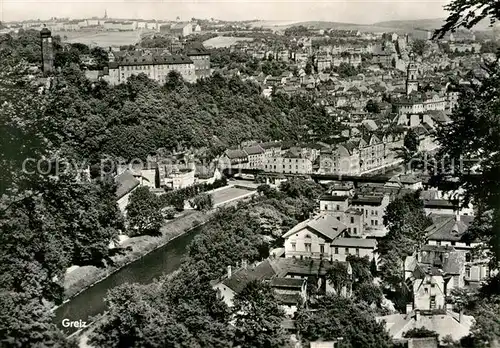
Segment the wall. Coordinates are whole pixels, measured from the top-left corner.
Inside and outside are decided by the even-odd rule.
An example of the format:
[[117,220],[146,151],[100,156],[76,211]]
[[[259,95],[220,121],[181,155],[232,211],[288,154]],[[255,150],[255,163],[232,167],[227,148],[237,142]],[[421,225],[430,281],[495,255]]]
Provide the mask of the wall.
[[[298,232],[286,239],[284,244],[285,250],[285,257],[289,258],[295,256],[296,258],[305,257],[320,258],[321,253],[321,249],[320,245],[324,245],[324,258],[329,259],[331,254],[330,245],[325,239],[320,236],[313,231],[307,227],[302,230]],[[311,245],[310,251],[306,251],[306,243]],[[307,238],[308,235],[311,238]]]

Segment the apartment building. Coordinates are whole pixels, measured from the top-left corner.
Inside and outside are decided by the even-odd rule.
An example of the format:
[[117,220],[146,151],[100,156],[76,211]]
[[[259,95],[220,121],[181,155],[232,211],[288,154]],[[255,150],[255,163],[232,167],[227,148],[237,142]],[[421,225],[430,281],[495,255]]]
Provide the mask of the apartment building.
[[109,64],[109,67],[103,78],[113,84],[118,84],[126,82],[132,75],[144,74],[150,78],[161,83],[166,83],[168,75],[171,71],[177,71],[183,78],[186,82],[194,82],[196,79],[195,66],[193,62],[189,57],[174,55],[144,54],[133,54],[124,56],[115,57],[115,61]]

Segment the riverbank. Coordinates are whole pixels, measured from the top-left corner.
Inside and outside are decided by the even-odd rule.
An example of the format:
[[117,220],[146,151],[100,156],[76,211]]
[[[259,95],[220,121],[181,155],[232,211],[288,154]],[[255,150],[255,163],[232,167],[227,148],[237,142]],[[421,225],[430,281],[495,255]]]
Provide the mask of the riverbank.
[[[105,268],[100,268],[93,266],[88,266],[80,267],[66,274],[64,282],[64,294],[65,302],[99,282],[105,279],[115,272],[127,265],[138,260],[153,251],[165,245],[169,242],[196,227],[205,224],[210,220],[217,210],[214,209],[207,212],[203,212],[192,210],[184,211],[181,216],[166,222],[160,231],[162,235],[156,236],[139,236],[130,238],[124,241],[120,246],[124,249],[123,254],[116,255],[112,257],[113,265]],[[223,190],[214,190],[213,194],[215,203],[215,208],[222,206],[230,206],[242,200],[250,198],[257,191],[237,189],[230,186]]]
[[173,239],[185,233],[193,228],[209,221],[214,211],[205,213],[198,211],[186,211],[183,215],[173,220],[168,221],[161,229],[161,235],[157,236],[140,236],[129,238],[120,245],[125,249],[129,248],[129,250],[124,250],[123,254],[117,255],[112,257],[114,264],[105,268],[100,268],[93,266],[86,266],[77,268],[65,276],[64,287],[64,295],[66,300],[70,299],[94,284],[104,279],[121,268],[137,260],[169,242]]

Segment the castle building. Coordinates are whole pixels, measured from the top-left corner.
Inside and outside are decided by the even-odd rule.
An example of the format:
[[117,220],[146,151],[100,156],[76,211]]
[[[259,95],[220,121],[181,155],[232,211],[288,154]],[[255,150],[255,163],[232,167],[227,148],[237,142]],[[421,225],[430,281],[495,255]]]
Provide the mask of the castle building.
[[45,27],[40,31],[41,44],[42,52],[42,70],[45,75],[53,71],[54,59],[53,45],[52,40],[51,31]]

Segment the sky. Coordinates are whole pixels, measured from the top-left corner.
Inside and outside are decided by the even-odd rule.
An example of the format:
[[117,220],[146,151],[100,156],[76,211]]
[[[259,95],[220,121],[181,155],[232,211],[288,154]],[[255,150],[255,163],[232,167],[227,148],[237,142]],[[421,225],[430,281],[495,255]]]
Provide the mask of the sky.
[[183,20],[188,20],[193,17],[198,18],[213,18],[225,20],[251,20],[255,19],[270,20],[303,21],[331,21],[347,23],[368,24],[381,21],[441,18],[446,16],[443,6],[450,0],[391,0],[387,1],[379,0],[270,0],[266,1],[236,0],[94,0],[88,1],[80,0],[0,0],[0,21],[10,21],[36,19],[48,19],[52,17],[66,17],[77,19],[103,15],[106,9],[110,18],[135,18],[165,20],[174,20],[178,16]]

